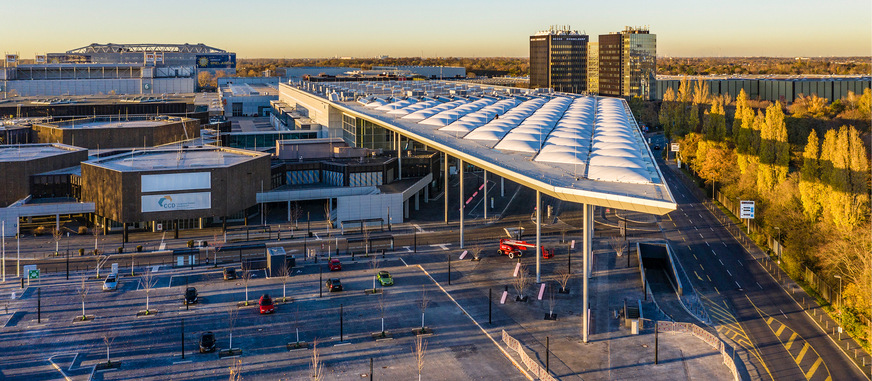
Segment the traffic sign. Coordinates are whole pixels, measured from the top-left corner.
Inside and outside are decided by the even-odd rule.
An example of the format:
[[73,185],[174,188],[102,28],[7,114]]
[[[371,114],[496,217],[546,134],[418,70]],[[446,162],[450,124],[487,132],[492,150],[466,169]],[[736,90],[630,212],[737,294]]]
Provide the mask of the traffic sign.
[[33,280],[39,279],[40,275],[40,270],[38,269],[33,269],[28,271],[28,279],[35,279]]
[[740,203],[740,218],[745,219],[755,219],[755,201],[742,200]]
[[680,147],[679,143],[671,143],[671,149],[670,147],[671,152],[678,152]]

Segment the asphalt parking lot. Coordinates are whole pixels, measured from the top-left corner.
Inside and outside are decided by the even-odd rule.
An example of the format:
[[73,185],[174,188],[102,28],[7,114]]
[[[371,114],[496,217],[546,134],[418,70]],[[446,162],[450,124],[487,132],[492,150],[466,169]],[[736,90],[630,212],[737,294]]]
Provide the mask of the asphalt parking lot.
[[[243,377],[258,379],[300,379],[308,376],[313,342],[317,341],[326,379],[358,379],[368,376],[371,358],[375,379],[407,378],[418,373],[413,352],[416,328],[420,330],[422,293],[429,303],[423,320],[432,333],[426,335],[427,348],[423,373],[426,379],[523,379],[523,375],[419,266],[407,266],[397,252],[378,259],[378,269],[390,271],[396,283],[377,295],[364,291],[373,287],[374,271],[371,259],[342,257],[343,271],[330,273],[325,262],[303,262],[292,270],[284,291],[281,278],[267,278],[264,270],[253,271],[248,286],[249,306],[241,305],[246,299],[244,280],[223,281],[221,268],[197,267],[193,269],[137,268],[138,276],[121,276],[117,291],[101,292],[102,280],[86,280],[85,314],[95,318],[81,323],[73,320],[83,312],[78,292],[82,276],[94,277],[94,271],[73,274],[68,282],[61,276],[50,276],[28,287],[22,295],[18,285],[2,285],[5,296],[17,291],[16,298],[8,301],[9,311],[0,310],[3,354],[0,364],[3,378],[32,380],[89,377],[95,364],[106,361],[105,331],[114,337],[110,349],[111,361],[121,361],[121,368],[95,373],[95,379],[213,379],[228,377],[228,368],[239,360]],[[232,347],[243,350],[240,356],[219,358],[217,353],[199,354],[197,341],[203,331],[215,332],[219,350],[230,347],[230,311],[236,311]],[[266,292],[278,302],[275,314],[259,315],[256,300]],[[142,274],[154,269],[154,288],[148,294],[150,315],[140,313],[147,307]],[[186,307],[183,302],[184,289],[189,286],[198,288],[200,302]],[[338,276],[346,290],[332,293],[323,288],[323,281]],[[297,332],[308,348],[289,350],[287,344],[297,342]],[[372,337],[382,330],[380,299],[384,303],[385,337]],[[37,323],[37,303],[42,309]]]

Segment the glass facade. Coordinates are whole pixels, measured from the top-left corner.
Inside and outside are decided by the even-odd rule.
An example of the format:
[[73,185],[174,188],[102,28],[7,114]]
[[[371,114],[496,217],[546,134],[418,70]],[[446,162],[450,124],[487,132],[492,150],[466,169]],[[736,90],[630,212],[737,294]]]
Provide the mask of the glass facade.
[[530,80],[531,88],[551,88],[559,91],[580,93],[587,91],[587,52],[588,36],[567,30],[552,30],[530,36]]
[[391,140],[392,142],[390,131],[376,124],[366,120],[343,114],[343,120],[342,125],[344,141],[350,145],[356,147],[374,149],[392,150]]
[[236,134],[224,134],[220,135],[221,142],[222,146],[236,148],[250,148],[275,147],[278,140],[305,139],[313,139],[318,138],[318,131],[304,131],[272,132]]
[[610,96],[627,97],[637,96],[647,99],[651,99],[655,85],[656,65],[656,35],[652,34],[646,29],[637,29],[628,27],[622,32],[599,36],[599,94]]

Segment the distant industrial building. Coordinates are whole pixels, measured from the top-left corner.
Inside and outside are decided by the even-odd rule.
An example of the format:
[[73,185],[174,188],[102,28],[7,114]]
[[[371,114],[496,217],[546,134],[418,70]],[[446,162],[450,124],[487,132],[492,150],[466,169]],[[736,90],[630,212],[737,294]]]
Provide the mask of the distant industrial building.
[[277,71],[284,74],[283,77],[292,82],[299,82],[308,76],[315,77],[320,75],[335,76],[344,75],[352,71],[363,70],[359,68],[341,67],[288,67],[284,68],[278,68]]
[[37,174],[75,166],[88,159],[88,153],[86,149],[63,144],[25,144],[21,145],[0,145],[0,207],[5,207],[27,197],[31,194],[30,183],[30,176]]
[[18,96],[64,96],[106,94],[169,94],[194,92],[197,80],[197,73],[203,71],[214,73],[221,71],[231,75],[235,73],[236,59],[235,54],[201,44],[93,44],[61,53],[51,53],[36,56],[35,64],[19,65],[18,55],[7,55],[4,67],[0,69],[0,99]]
[[457,79],[466,78],[466,71],[465,67],[451,66],[373,66],[371,70],[363,71],[366,74],[374,75],[381,73],[398,76],[417,76],[432,79],[441,79],[445,78],[450,79]]
[[110,116],[99,116],[77,119],[33,123],[32,128],[37,141],[43,143],[60,143],[73,146],[95,149],[151,147],[200,137],[200,124],[198,120],[184,117],[154,116],[114,117]]
[[96,206],[95,222],[103,226],[145,229],[155,231],[172,228],[177,222],[180,229],[201,228],[210,223],[221,221],[227,218],[242,218],[246,209],[256,205],[255,196],[263,187],[270,188],[270,159],[268,154],[250,151],[217,147],[190,147],[180,149],[172,148],[144,150],[90,160],[81,165],[82,200],[94,202]]
[[266,116],[269,114],[270,102],[278,99],[277,83],[275,85],[260,83],[241,83],[229,82],[220,86],[218,90],[219,97],[224,107],[224,116]]
[[[791,103],[801,95],[807,96],[816,95],[831,102],[848,96],[849,91],[860,95],[872,85],[872,76],[827,76],[805,75],[801,76],[785,75],[743,75],[739,76],[689,76],[685,78],[693,85],[701,78],[708,86],[710,95],[722,95],[727,94],[734,99],[743,88],[750,99],[756,99],[776,102]],[[661,101],[665,92],[670,88],[677,94],[683,76],[658,76],[654,98]]]
[[600,95],[619,97],[632,97],[637,96],[646,99],[651,99],[655,90],[656,62],[656,35],[650,33],[647,28],[640,28],[627,27],[622,31],[598,36],[599,49],[599,73],[598,86]]
[[552,27],[545,31],[541,31],[530,37],[530,88],[549,88],[559,91],[566,92],[579,93],[587,91],[588,86],[587,82],[588,36],[561,26],[562,27]]
[[[99,44],[95,43],[84,47],[73,49],[63,53],[48,53],[44,59],[50,64],[71,63],[117,64],[137,64],[147,66],[164,67],[182,66],[195,67],[197,71],[207,71],[213,73],[221,71],[228,75],[234,75],[236,71],[236,54],[200,43],[196,44],[154,44],[150,43],[138,44]],[[37,65],[39,60],[37,56]]]

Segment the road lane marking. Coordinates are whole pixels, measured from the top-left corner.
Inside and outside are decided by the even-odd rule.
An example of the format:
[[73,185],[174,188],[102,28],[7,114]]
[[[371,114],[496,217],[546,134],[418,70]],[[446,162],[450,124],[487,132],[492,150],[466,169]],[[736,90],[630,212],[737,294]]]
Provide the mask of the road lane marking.
[[718,259],[722,266],[725,266],[721,259]]
[[737,261],[740,265],[740,266],[744,267],[744,265],[742,261],[741,260],[737,260]]
[[755,282],[762,291],[763,287],[758,283],[760,282]]
[[732,276],[732,274],[728,271],[730,270],[726,270],[726,271],[731,278]]
[[791,348],[794,341],[798,334],[794,332],[791,336],[788,341],[785,345],[785,349],[789,350]]
[[704,237],[701,233],[697,233],[699,234],[701,238],[705,238]]
[[710,248],[710,246],[709,242],[705,242],[707,246],[709,246]]
[[741,290],[742,288],[740,284],[736,281],[734,281],[737,286],[737,288]]
[[726,243],[724,242],[721,243],[726,247],[728,247]]
[[784,310],[779,309],[779,310],[781,313],[785,318],[785,319],[789,319],[783,311]]
[[449,243],[445,243],[447,244],[434,244],[429,246],[434,247],[439,247],[443,249],[444,250],[449,250],[447,246],[451,244]]
[[808,373],[805,374],[806,378],[806,379],[810,379],[814,374],[820,365],[823,361],[822,358],[818,357],[817,361],[815,361],[815,362],[811,368]]
[[694,273],[699,280],[702,281],[703,281],[703,280],[698,273],[694,270]]
[[810,348],[810,345],[806,342],[798,355],[796,356],[795,361],[797,365],[799,365],[806,354],[808,349]]
[[697,261],[698,261],[698,260],[697,256],[693,253],[692,254]]
[[775,333],[776,336],[780,336],[782,332],[786,329],[786,325],[782,324],[781,325],[780,327]]
[[712,281],[709,275],[707,273],[707,277],[709,281],[709,282],[713,282]]

